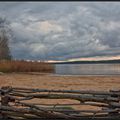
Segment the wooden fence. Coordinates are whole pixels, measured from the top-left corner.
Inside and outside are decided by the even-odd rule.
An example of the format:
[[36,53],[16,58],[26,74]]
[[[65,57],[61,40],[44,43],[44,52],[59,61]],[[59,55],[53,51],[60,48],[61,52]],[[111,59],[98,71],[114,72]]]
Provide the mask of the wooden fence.
[[[79,119],[81,120],[85,118],[86,119],[100,119],[98,120],[108,119],[112,120],[113,119],[115,120],[120,119],[120,90],[99,91],[81,90],[54,90],[25,88],[18,88],[7,86],[3,87],[1,87],[0,92],[0,118],[10,119],[44,119],[72,119]],[[67,99],[74,102],[67,103],[68,104],[58,103],[48,103],[52,99],[56,100],[57,99],[62,100],[60,99],[65,100]],[[80,107],[82,106],[95,106],[93,107],[98,109],[81,109],[85,107]],[[41,103],[41,101],[47,99],[48,101],[48,102],[46,103]],[[76,101],[78,102],[76,104],[75,101]],[[76,108],[74,107],[77,106]]]

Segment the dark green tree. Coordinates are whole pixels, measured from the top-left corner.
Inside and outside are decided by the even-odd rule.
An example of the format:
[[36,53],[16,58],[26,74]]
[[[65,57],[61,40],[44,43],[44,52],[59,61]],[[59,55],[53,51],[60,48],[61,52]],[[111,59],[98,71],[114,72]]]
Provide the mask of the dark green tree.
[[9,44],[9,40],[10,40],[12,35],[11,32],[10,25],[8,21],[4,18],[0,18],[0,60],[11,60],[12,58],[11,54],[10,53]]

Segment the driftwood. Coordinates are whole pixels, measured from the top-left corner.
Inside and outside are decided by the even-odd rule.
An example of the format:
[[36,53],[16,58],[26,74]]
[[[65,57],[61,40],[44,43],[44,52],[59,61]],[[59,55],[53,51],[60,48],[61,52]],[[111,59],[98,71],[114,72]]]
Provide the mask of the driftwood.
[[[22,88],[18,88],[6,86],[7,87],[2,87],[0,90],[0,95],[1,99],[0,103],[0,117],[5,118],[17,118],[17,119],[21,118],[23,119],[36,118],[40,119],[41,118],[47,118],[45,119],[54,118],[70,119],[86,118],[90,117],[91,118],[115,118],[115,116],[116,116],[120,117],[120,90],[99,91],[83,90],[56,90],[38,89]],[[44,99],[55,99],[53,100],[60,99],[69,99],[73,102],[65,104],[57,103],[46,103],[48,104],[43,103],[39,103],[33,102],[34,98],[36,98],[40,101]],[[97,109],[80,109],[79,105],[80,106],[92,106]],[[78,103],[74,103],[76,100],[77,102]],[[76,110],[75,106],[77,106]]]

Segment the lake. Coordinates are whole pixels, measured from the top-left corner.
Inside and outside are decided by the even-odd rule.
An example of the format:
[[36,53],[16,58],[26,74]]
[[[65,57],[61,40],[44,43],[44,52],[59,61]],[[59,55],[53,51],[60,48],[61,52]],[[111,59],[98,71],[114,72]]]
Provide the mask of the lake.
[[59,75],[120,75],[120,64],[56,64],[55,67],[55,73]]

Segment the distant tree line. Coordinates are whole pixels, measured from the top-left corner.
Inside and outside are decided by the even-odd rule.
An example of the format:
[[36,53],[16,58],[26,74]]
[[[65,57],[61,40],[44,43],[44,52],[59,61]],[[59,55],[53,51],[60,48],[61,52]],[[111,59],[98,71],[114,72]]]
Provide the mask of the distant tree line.
[[91,61],[71,61],[65,62],[53,63],[54,64],[103,64],[101,63],[105,64],[109,64],[116,63],[116,64],[120,63],[120,59],[116,60],[105,60]]
[[9,45],[9,41],[11,37],[11,32],[10,28],[9,23],[5,18],[1,18],[0,16],[0,60],[11,60],[12,58],[11,54],[10,53]]

